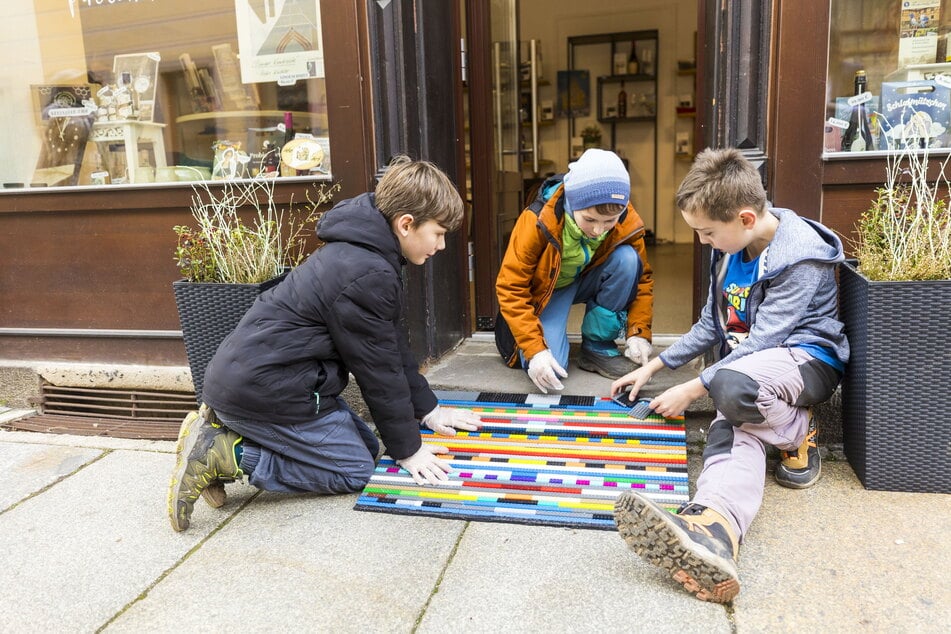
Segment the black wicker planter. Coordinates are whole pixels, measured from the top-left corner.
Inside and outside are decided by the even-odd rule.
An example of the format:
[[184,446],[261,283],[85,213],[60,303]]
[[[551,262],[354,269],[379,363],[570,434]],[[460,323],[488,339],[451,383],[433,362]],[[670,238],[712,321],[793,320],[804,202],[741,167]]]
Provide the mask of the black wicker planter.
[[877,490],[951,493],[951,384],[951,281],[872,282],[857,272],[854,261],[840,265],[840,312],[853,352],[843,382],[843,444],[848,460],[866,488]]
[[184,280],[173,282],[173,288],[183,333],[184,343],[197,399],[200,403],[205,369],[220,344],[232,331],[260,293],[278,284],[286,277],[286,273],[260,284],[197,283]]

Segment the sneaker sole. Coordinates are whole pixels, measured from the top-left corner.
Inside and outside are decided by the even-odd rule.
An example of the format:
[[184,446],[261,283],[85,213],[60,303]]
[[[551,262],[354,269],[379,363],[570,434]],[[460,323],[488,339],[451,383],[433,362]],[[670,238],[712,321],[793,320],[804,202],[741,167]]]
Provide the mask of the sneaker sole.
[[635,552],[650,563],[668,571],[672,578],[701,600],[719,603],[729,603],[741,590],[734,562],[718,556],[699,545],[694,546],[690,536],[672,520],[669,512],[638,496],[624,493],[616,501],[614,516],[620,535]]
[[202,420],[196,411],[188,414],[181,427],[176,448],[176,463],[170,481],[167,502],[167,509],[172,528],[177,532],[185,531],[190,523],[186,513],[186,507],[178,504],[181,483],[188,464],[188,458],[195,444],[197,437],[196,432]]
[[793,489],[803,489],[810,488],[818,482],[821,476],[821,462],[813,477],[807,480],[802,479],[803,474],[799,474],[788,470],[780,463],[776,468],[774,475],[775,481],[781,486]]

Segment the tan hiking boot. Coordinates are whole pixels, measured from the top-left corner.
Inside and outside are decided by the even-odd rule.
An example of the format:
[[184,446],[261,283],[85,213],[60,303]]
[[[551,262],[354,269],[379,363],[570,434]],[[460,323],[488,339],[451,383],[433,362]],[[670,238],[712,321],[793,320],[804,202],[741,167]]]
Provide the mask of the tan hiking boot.
[[222,495],[213,489],[210,502],[224,501],[223,481],[232,481],[243,476],[235,457],[235,446],[242,440],[241,436],[221,426],[216,420],[212,411],[203,405],[199,412],[190,412],[183,421],[179,434],[175,467],[170,481],[167,501],[170,521],[175,532],[187,530],[195,502],[206,488],[220,486]]
[[799,447],[793,451],[781,451],[781,461],[777,466],[774,473],[777,483],[788,488],[804,489],[813,486],[819,479],[821,475],[821,458],[817,444],[817,425],[811,407],[808,411],[808,429],[806,437]]
[[634,551],[650,563],[667,570],[675,580],[699,599],[719,603],[728,603],[739,593],[740,587],[736,563],[738,555],[738,540],[728,521],[714,510],[697,504],[686,504],[675,515],[634,491],[626,491],[620,495],[615,505],[614,517],[620,534]]

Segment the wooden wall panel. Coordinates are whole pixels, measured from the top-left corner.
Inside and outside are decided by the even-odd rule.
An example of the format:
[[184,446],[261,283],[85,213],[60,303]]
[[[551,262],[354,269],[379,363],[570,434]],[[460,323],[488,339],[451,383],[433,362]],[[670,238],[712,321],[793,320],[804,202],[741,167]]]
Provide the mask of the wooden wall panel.
[[825,118],[825,85],[829,24],[829,0],[776,1],[772,42],[774,57],[770,82],[769,146],[768,151],[770,157],[769,194],[774,205],[790,208],[807,217],[820,220],[821,203],[823,122]]

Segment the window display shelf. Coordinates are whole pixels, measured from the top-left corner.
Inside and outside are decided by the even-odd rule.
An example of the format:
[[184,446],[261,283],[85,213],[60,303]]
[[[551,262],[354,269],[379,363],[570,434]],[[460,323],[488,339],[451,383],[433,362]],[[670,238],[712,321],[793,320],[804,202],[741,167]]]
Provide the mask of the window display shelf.
[[[260,152],[265,139],[277,147],[284,143],[284,130],[279,126],[284,120],[285,110],[236,110],[232,111],[212,111],[187,114],[175,118],[181,148],[190,161],[199,161],[211,166],[214,158],[213,143],[219,141],[228,141],[241,144],[241,150],[251,154]],[[308,132],[317,137],[328,137],[326,113],[291,111],[294,128],[297,132]]]
[[151,182],[152,179],[145,179],[138,173],[142,168],[139,163],[139,143],[152,144],[152,153],[154,157],[154,167],[159,168],[167,167],[163,133],[166,124],[145,121],[121,120],[119,121],[98,121],[93,123],[89,138],[90,142],[104,144],[100,150],[100,155],[108,155],[107,146],[122,144],[125,152],[125,166],[128,182],[132,183]]
[[[649,193],[641,194],[645,201],[649,195],[650,203],[641,202],[638,210],[652,231],[657,225],[657,197],[658,181],[657,70],[659,66],[659,31],[654,29],[573,36],[568,38],[568,72],[583,68],[597,76],[593,99],[586,94],[582,106],[568,114],[568,160],[576,159],[583,150],[582,137],[576,137],[580,130],[601,127],[584,120],[587,116],[606,126],[608,135],[603,147],[622,155],[626,151],[646,155],[647,144],[632,142],[634,130],[647,134],[646,126],[650,126],[650,150],[653,160],[649,169],[646,161],[641,161],[639,170],[641,178],[646,182]],[[571,94],[565,98],[571,102]]]
[[[215,119],[276,119],[282,122],[285,111],[281,110],[240,110],[238,111],[215,111],[195,113],[177,117],[175,121],[180,124],[196,121],[203,121]],[[326,122],[327,114],[308,112],[302,112],[292,111],[295,123],[300,120],[308,120],[319,125]]]

